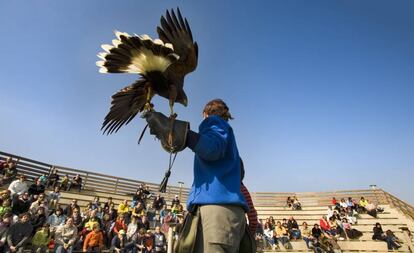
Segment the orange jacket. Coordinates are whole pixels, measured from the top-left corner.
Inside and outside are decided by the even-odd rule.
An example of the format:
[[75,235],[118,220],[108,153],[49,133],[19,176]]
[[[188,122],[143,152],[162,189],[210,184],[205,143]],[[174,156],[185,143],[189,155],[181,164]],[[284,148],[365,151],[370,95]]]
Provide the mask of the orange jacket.
[[88,233],[85,239],[83,247],[83,250],[86,251],[88,247],[98,247],[102,248],[104,245],[103,237],[102,232],[98,231],[100,232],[91,231],[93,232]]

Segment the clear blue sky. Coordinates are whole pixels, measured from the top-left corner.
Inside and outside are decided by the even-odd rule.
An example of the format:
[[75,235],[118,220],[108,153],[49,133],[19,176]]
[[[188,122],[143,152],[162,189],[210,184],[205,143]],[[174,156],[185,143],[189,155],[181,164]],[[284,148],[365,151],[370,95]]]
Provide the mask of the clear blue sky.
[[[0,1],[0,8],[0,118],[0,150],[55,164],[154,182],[161,180],[169,158],[154,139],[147,134],[141,146],[137,146],[137,138],[144,125],[143,119],[138,118],[113,136],[104,136],[100,131],[101,122],[108,111],[112,94],[135,80],[137,76],[125,74],[100,75],[95,64],[101,44],[112,42],[114,30],[156,36],[155,28],[166,8],[179,7],[188,19],[200,48],[198,69],[186,78],[185,87],[189,100],[189,107],[176,106],[179,117],[190,121],[193,129],[197,129],[204,104],[212,98],[223,98],[228,104],[235,118],[232,124],[246,168],[246,183],[252,191],[316,191],[366,188],[371,184],[375,184],[414,204],[412,181],[414,173],[414,28],[414,1],[154,1],[91,1],[76,0],[66,1]],[[182,179],[188,187],[192,181],[192,151],[186,150],[178,155],[171,180],[174,185]],[[167,101],[155,99],[158,110],[168,112]]]

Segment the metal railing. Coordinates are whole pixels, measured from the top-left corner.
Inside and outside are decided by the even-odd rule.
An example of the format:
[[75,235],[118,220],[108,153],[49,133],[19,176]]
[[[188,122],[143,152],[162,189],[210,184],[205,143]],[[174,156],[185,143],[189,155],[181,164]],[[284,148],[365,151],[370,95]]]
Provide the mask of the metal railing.
[[[86,191],[107,193],[113,195],[129,195],[135,193],[139,185],[144,184],[149,187],[151,192],[158,192],[159,185],[153,183],[127,178],[117,177],[109,175],[71,168],[42,162],[16,155],[0,151],[0,160],[4,160],[8,157],[12,157],[15,162],[17,161],[17,169],[19,174],[23,174],[30,180],[45,174],[49,175],[53,169],[57,169],[58,173],[61,178],[66,175],[71,179],[73,177],[78,173],[82,178],[82,188]],[[190,189],[176,186],[168,186],[165,194],[160,194],[166,197],[170,197],[173,195],[181,195],[184,202],[188,195],[189,190]]]

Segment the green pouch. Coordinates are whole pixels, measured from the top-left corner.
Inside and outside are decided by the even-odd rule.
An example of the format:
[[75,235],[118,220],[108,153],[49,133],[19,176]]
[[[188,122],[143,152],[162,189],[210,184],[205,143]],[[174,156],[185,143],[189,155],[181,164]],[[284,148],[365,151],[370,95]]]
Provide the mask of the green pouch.
[[187,214],[180,234],[178,239],[175,244],[173,252],[176,253],[194,253],[194,251],[199,223],[200,219],[200,213],[199,208],[196,208],[196,210]]

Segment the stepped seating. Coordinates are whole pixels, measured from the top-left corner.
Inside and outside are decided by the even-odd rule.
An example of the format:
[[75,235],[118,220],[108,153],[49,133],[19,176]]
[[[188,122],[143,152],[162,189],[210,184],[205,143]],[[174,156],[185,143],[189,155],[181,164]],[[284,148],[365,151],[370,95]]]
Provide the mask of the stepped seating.
[[[265,193],[265,197],[261,197],[260,193],[256,193],[253,198],[258,214],[259,219],[265,219],[271,216],[277,221],[282,221],[283,217],[287,219],[291,216],[295,218],[299,226],[305,221],[311,226],[316,223],[319,224],[319,220],[322,216],[327,214],[327,207],[330,203],[330,199],[335,195],[331,192],[329,197],[316,197],[313,195],[308,197],[304,194],[289,193],[284,196],[271,197],[269,193]],[[397,237],[404,240],[404,232],[399,228],[404,227],[408,227],[414,232],[414,222],[412,218],[404,214],[397,208],[383,202],[380,206],[384,208],[384,212],[378,214],[378,218],[374,218],[367,214],[360,214],[357,225],[353,225],[354,228],[362,232],[364,235],[357,240],[351,240],[337,241],[343,252],[388,252],[387,246],[385,242],[372,240],[373,228],[376,222],[381,223],[384,231],[388,229],[394,232]],[[307,249],[305,242],[301,239],[295,241],[291,240],[292,249],[286,250],[281,246],[275,251],[304,252],[313,252]],[[292,210],[286,207],[286,200],[287,196],[294,196],[297,196],[302,205],[302,210]],[[412,252],[407,243],[404,243],[402,247],[394,252]],[[359,199],[361,195],[346,195],[346,197],[352,196],[354,198]],[[366,198],[375,200],[377,196],[371,194],[370,198]],[[275,252],[269,250],[263,252]]]

